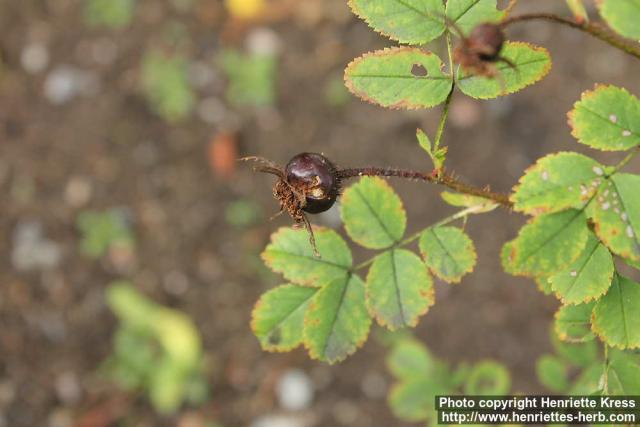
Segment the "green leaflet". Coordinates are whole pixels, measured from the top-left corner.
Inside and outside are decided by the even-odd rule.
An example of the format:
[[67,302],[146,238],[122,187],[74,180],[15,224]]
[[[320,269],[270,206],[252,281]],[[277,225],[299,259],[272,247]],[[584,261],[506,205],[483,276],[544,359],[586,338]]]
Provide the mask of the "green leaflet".
[[417,378],[401,382],[394,384],[389,393],[389,404],[395,416],[406,421],[416,422],[428,419],[434,419],[436,416],[434,406],[435,396],[448,394],[451,390],[446,385],[427,377],[419,376]]
[[304,320],[304,345],[308,350],[311,358],[325,361],[331,364],[344,360],[347,356],[354,353],[365,341],[369,332],[371,321],[365,306],[364,283],[357,275],[351,275],[341,279],[334,280],[319,290],[307,310]]
[[420,239],[419,246],[426,263],[432,273],[448,283],[458,283],[464,275],[473,271],[477,257],[473,242],[464,231],[456,227],[443,226],[428,229],[423,233]]
[[569,208],[582,208],[597,190],[597,182],[604,174],[604,167],[594,160],[581,154],[570,152],[561,152],[545,156],[538,160],[535,165],[526,170],[510,198],[514,205],[514,210],[533,215],[560,211]]
[[442,35],[445,29],[443,16],[446,12],[442,0],[349,0],[349,5],[354,13],[361,18],[377,32],[401,43],[412,44],[424,44]]
[[623,349],[640,347],[640,284],[621,276],[616,276],[610,289],[597,303],[593,311],[592,324],[592,329],[607,345]]
[[580,100],[575,103],[574,107],[568,114],[569,123],[572,129],[572,135],[581,143],[600,150],[606,151],[627,150],[640,144],[640,101],[626,90],[618,87],[605,85],[598,85],[594,90],[584,92]]
[[418,341],[411,339],[403,339],[393,346],[392,350],[387,359],[387,365],[392,374],[396,377],[403,380],[409,380],[420,375],[428,376],[435,367],[436,364],[426,347]]
[[605,294],[611,285],[615,269],[612,256],[607,248],[591,233],[589,239],[581,256],[571,265],[567,269],[557,273],[549,278],[556,296],[562,300],[564,304],[580,304],[596,299]]
[[600,362],[599,350],[600,348],[600,343],[595,340],[590,340],[578,343],[569,343],[561,341],[559,337],[552,331],[550,331],[551,341],[556,353],[564,360],[568,363],[575,366],[584,368],[594,363]]
[[301,344],[303,339],[303,329],[305,312],[312,298],[317,292],[318,288],[290,285],[282,285],[263,294],[256,304],[252,313],[252,328],[263,349],[269,351],[289,351]]
[[452,87],[451,77],[442,72],[442,60],[434,53],[414,48],[403,47],[401,48],[388,48],[366,54],[352,61],[345,70],[345,81],[348,88],[352,93],[365,101],[385,107],[392,108],[415,109],[432,107],[445,101]]
[[638,18],[640,15],[640,0],[600,0],[596,2],[601,15],[608,25],[621,35],[640,41],[640,27],[638,24]]
[[447,0],[446,14],[449,19],[457,24],[458,27],[466,34],[470,32],[476,25],[487,22],[499,22],[504,16],[504,12],[497,9],[497,0]]
[[583,212],[575,210],[568,210],[556,213],[541,215],[535,218],[521,229],[517,238],[506,244],[502,252],[502,261],[506,272],[516,275],[535,276],[542,276],[555,273],[569,266],[582,252],[588,238],[589,232]]
[[465,394],[472,395],[503,395],[509,392],[511,381],[509,371],[502,365],[494,361],[486,360],[476,364],[470,372],[465,385]]
[[500,54],[516,66],[516,70],[501,61],[496,64],[497,76],[492,78],[476,75],[466,75],[460,68],[458,72],[457,84],[461,91],[472,98],[485,99],[494,98],[516,92],[542,79],[551,70],[551,58],[547,49],[522,42],[506,42]]
[[563,305],[555,314],[554,328],[557,335],[561,341],[577,343],[588,341],[593,339],[594,335],[591,329],[591,316],[596,302],[593,301],[587,304],[569,305]]
[[316,243],[322,258],[316,257],[310,244],[308,234],[305,230],[282,227],[271,236],[271,242],[261,255],[266,265],[274,271],[282,274],[287,279],[294,283],[313,286],[323,286],[338,278],[345,278],[352,264],[352,258],[351,253],[345,241],[335,231],[324,229],[315,229]]
[[376,177],[363,177],[359,182],[346,189],[342,197],[341,210],[341,217],[349,237],[362,246],[373,249],[384,249],[398,242],[404,234],[406,226],[406,214],[401,200],[388,183],[383,179]]
[[640,394],[640,354],[628,351],[623,351],[615,349],[609,349],[609,362],[607,371],[607,383],[609,395],[636,395]]
[[595,231],[599,238],[611,251],[624,258],[635,260],[640,260],[640,194],[640,175],[618,173],[604,183],[600,188],[593,202],[588,206],[587,213],[595,224]]
[[546,354],[537,359],[536,364],[536,374],[542,385],[554,392],[563,392],[569,387],[568,378],[568,370],[566,364],[559,358],[550,354]]
[[417,255],[405,249],[392,249],[377,256],[369,271],[366,281],[366,297],[367,307],[370,313],[377,321],[381,325],[393,330],[408,326],[413,327],[417,325],[419,317],[423,315],[434,302],[434,295],[432,279],[428,273],[425,266]]

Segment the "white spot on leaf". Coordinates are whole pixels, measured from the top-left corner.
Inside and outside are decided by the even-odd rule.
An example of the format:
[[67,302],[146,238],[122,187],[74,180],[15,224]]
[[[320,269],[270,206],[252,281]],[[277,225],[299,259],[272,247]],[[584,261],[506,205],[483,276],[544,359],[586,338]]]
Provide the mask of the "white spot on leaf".
[[593,168],[593,172],[600,176],[601,176],[605,173],[604,172],[601,167],[596,166],[594,167]]

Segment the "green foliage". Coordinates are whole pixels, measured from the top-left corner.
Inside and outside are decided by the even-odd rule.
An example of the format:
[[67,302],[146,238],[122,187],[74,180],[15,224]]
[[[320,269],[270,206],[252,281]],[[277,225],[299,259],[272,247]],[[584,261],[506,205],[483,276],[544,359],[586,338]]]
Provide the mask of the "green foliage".
[[540,381],[545,387],[554,392],[564,392],[568,387],[568,370],[566,365],[563,360],[553,355],[545,354],[538,359],[536,363],[536,373]]
[[464,387],[464,392],[469,395],[503,395],[507,394],[510,388],[511,382],[509,371],[501,364],[493,361],[486,360],[478,363],[471,369]]
[[433,146],[430,140],[424,131],[418,129],[416,133],[417,138],[420,146],[425,150],[431,159],[434,165],[434,169],[438,170],[442,168],[446,158],[447,151],[447,147],[440,148]]
[[614,395],[638,395],[640,392],[640,355],[636,352],[623,351],[615,349],[610,349],[608,355],[608,363],[606,367],[607,388],[608,393]]
[[447,17],[459,27],[461,28],[464,33],[469,33],[476,25],[487,22],[499,22],[504,16],[504,12],[497,9],[497,0],[447,0],[446,12]]
[[594,90],[584,92],[580,100],[575,104],[573,109],[568,115],[573,136],[577,138],[579,142],[594,148],[605,151],[627,150],[636,146],[640,145],[640,101],[625,89],[606,85],[598,85]]
[[275,104],[276,94],[275,84],[277,73],[277,59],[274,55],[254,54],[243,54],[234,50],[225,50],[218,56],[218,61],[228,80],[226,95],[227,100],[232,104],[238,106],[269,106]]
[[607,294],[598,301],[593,311],[592,324],[593,330],[607,345],[623,349],[640,347],[640,284],[621,276],[616,276]]
[[93,258],[99,258],[106,254],[110,248],[117,246],[133,246],[135,242],[128,223],[122,213],[117,210],[109,210],[101,212],[85,211],[80,213],[77,218],[77,227],[82,235],[80,245],[80,249],[83,254]]
[[638,17],[640,13],[640,0],[627,0],[623,1],[617,0],[598,0],[596,3],[599,9],[601,15],[608,25],[621,35],[640,41],[640,26],[638,26]]
[[177,56],[170,56],[159,51],[150,51],[143,57],[141,77],[143,89],[151,108],[164,119],[170,122],[176,122],[187,117],[193,110],[195,103],[195,95],[188,81],[187,68],[187,63],[184,58]]
[[589,302],[591,303],[572,305],[564,305],[556,312],[554,326],[555,331],[560,340],[568,342],[576,342],[576,343],[588,341],[593,339],[594,335],[591,329],[591,316],[596,302]]
[[133,17],[135,6],[135,0],[85,0],[84,5],[84,17],[88,25],[95,27],[107,27],[117,29],[125,27],[129,25]]
[[159,305],[147,299],[126,282],[115,282],[107,290],[107,303],[119,320],[119,326],[115,334],[113,353],[105,363],[105,371],[123,387],[132,390],[142,390],[147,393],[153,405],[159,412],[167,414],[174,413],[184,401],[195,404],[202,403],[207,397],[207,384],[202,372],[203,360],[200,337],[194,324],[185,314]]
[[472,271],[475,266],[477,256],[473,242],[464,231],[456,227],[447,226],[428,228],[422,235],[419,242],[420,250],[431,272],[443,280],[450,283],[458,283],[464,275]]

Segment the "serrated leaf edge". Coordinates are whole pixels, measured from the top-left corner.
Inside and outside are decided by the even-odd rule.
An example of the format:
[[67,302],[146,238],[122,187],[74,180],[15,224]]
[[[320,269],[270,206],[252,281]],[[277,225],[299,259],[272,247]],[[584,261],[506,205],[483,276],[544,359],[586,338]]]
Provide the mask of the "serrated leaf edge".
[[442,226],[440,227],[429,228],[421,235],[425,235],[430,232],[435,236],[439,246],[446,252],[448,257],[453,260],[456,265],[459,265],[453,256],[449,255],[449,252],[442,243],[441,239],[437,235],[433,230],[440,228],[451,228],[460,231],[463,237],[470,247],[473,259],[473,263],[458,276],[450,277],[446,277],[440,274],[436,269],[431,267],[430,263],[427,261],[428,257],[428,254],[420,248],[420,251],[423,257],[425,265],[433,275],[450,284],[455,284],[460,283],[463,277],[473,271],[477,263],[477,254],[473,240],[460,228],[451,226]]

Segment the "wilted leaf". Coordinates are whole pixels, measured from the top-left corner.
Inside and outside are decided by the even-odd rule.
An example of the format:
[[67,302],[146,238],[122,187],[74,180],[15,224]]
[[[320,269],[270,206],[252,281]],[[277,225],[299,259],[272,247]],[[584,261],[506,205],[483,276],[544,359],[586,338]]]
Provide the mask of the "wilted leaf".
[[572,134],[581,143],[597,149],[606,151],[627,150],[640,144],[640,101],[625,89],[606,85],[598,85],[594,90],[584,92],[580,100],[576,102],[573,109],[568,113],[569,123],[572,129]]
[[376,318],[379,324],[393,330],[408,326],[415,327],[419,317],[423,315],[434,302],[433,282],[425,266],[417,255],[405,249],[392,249],[377,256],[368,273],[366,283],[366,289],[367,307],[372,316]]
[[623,36],[631,38],[636,40],[640,40],[640,27],[638,24],[640,17],[640,0],[598,0],[596,3],[599,9],[601,15],[610,27]]
[[282,285],[263,294],[252,312],[252,328],[263,349],[269,351],[289,351],[303,342],[303,329],[305,312],[312,298],[317,292],[318,288],[290,285]]
[[406,224],[406,214],[401,200],[388,183],[379,177],[363,177],[360,181],[345,190],[341,200],[341,217],[349,237],[362,246],[373,249],[381,249],[389,247],[400,240],[405,232]]
[[322,258],[315,257],[306,230],[287,228],[282,227],[271,236],[271,242],[261,255],[267,266],[274,271],[282,274],[286,279],[298,284],[314,286],[323,286],[337,279],[346,277],[352,264],[352,258],[351,253],[345,241],[335,231],[324,229],[315,229],[316,243]]
[[549,279],[556,294],[565,304],[580,304],[596,299],[605,294],[611,285],[615,269],[612,256],[609,251],[596,237],[591,234],[582,255],[571,265],[567,269],[553,275]]
[[447,17],[459,27],[465,34],[470,32],[476,26],[482,23],[489,22],[499,22],[504,16],[504,12],[497,9],[497,0],[447,0],[446,13]]
[[568,387],[568,371],[567,367],[563,361],[554,355],[546,354],[537,359],[536,364],[536,373],[540,383],[553,392],[564,392]]
[[591,316],[596,302],[593,301],[587,304],[569,305],[564,305],[556,312],[554,325],[555,331],[558,336],[562,341],[571,342],[582,342],[594,339],[594,335],[591,329]]
[[464,231],[456,227],[444,226],[442,227],[436,227],[427,229],[422,235],[420,239],[419,246],[426,263],[432,273],[449,283],[458,283],[464,275],[473,271],[476,261],[477,256],[473,242]]
[[640,347],[640,285],[630,279],[617,275],[614,279],[611,287],[605,296],[598,301],[593,311],[592,330],[608,345],[622,349]]
[[369,332],[371,321],[365,306],[364,283],[357,275],[351,275],[344,278],[333,281],[318,291],[307,310],[304,321],[304,343],[312,358],[325,361],[331,364],[342,360],[357,350],[366,339]]
[[504,395],[508,393],[510,389],[511,381],[509,371],[501,364],[493,361],[487,360],[478,363],[472,368],[464,388],[465,394],[472,395]]
[[570,152],[562,152],[543,157],[524,173],[510,198],[514,205],[514,209],[529,214],[537,214],[561,211],[570,208],[582,208],[597,190],[597,185],[591,185],[604,174],[604,167],[594,160],[581,154]]
[[345,70],[345,77],[346,85],[353,94],[364,100],[384,107],[393,108],[415,109],[432,107],[445,101],[452,87],[452,78],[442,72],[442,60],[434,53],[414,48],[402,47],[404,48],[389,48],[366,54],[352,61]]

